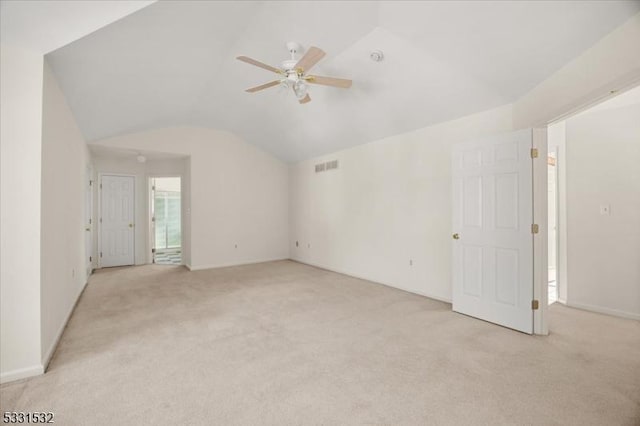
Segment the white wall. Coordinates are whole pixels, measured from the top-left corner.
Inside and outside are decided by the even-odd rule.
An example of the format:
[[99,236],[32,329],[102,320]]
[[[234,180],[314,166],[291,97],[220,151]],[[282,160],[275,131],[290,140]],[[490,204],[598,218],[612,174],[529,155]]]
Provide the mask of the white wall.
[[[451,300],[450,279],[450,145],[455,142],[480,136],[529,127],[544,126],[550,121],[611,96],[610,91],[627,88],[640,80],[640,15],[639,13],[540,84],[512,105],[378,141],[297,164],[290,169],[291,257],[297,260],[387,284],[443,300]],[[341,164],[340,169],[315,175],[312,168],[315,163],[338,158]]]
[[53,48],[65,45],[73,40],[148,4],[149,2],[121,2],[116,13],[112,4],[97,9],[95,4],[75,5],[74,13],[69,15],[69,5],[62,2],[49,2],[46,13],[41,13],[43,5],[32,2],[2,2],[0,60],[0,186],[0,232],[1,236],[0,262],[0,383],[42,373],[41,354],[40,288],[41,161],[43,96],[43,55]]
[[40,286],[42,359],[45,366],[50,358],[74,306],[87,281],[85,250],[85,193],[87,174],[87,168],[90,164],[90,155],[83,137],[49,66],[45,60],[44,77],[42,139],[42,156],[41,279]]
[[13,380],[42,372],[40,330],[40,275],[41,159],[43,58],[41,54],[2,44],[0,48],[0,153],[1,168],[0,213],[1,238],[0,259],[0,304],[0,382]]
[[[136,154],[132,153],[130,157],[123,157],[119,155],[102,154],[94,155],[94,167],[97,185],[94,194],[94,201],[95,223],[99,224],[100,210],[99,198],[100,194],[99,186],[100,180],[100,174],[123,174],[135,176],[135,204],[134,208],[135,222],[135,235],[134,239],[135,253],[135,265],[151,263],[149,240],[149,177],[154,175],[181,176],[183,188],[188,188],[189,184],[186,168],[188,167],[188,159],[182,158],[156,160],[148,159],[146,163],[141,163],[136,160]],[[189,246],[189,238],[188,227],[185,232],[184,222],[188,221],[187,211],[189,206],[188,192],[182,192],[183,219],[183,244]],[[99,239],[97,233],[99,229],[99,225],[96,228],[96,235],[94,239],[96,266],[99,258]]]
[[[588,112],[566,120],[566,192],[567,220],[566,224],[568,281],[567,286],[567,305],[640,319],[640,104]],[[600,215],[600,205],[610,205],[610,215]]]
[[[507,106],[377,141],[293,165],[290,170],[290,252],[293,259],[400,288],[446,301],[451,301],[451,239],[452,227],[451,148],[454,143],[486,135],[512,131],[511,106]],[[335,159],[339,161],[339,169],[316,174],[313,167],[317,163]]]
[[202,128],[178,127],[142,132],[96,141],[97,145],[148,151],[153,151],[186,155],[190,156],[190,195],[191,199],[190,226],[192,230],[190,252],[191,262],[188,266],[198,269],[288,258],[288,170],[286,164],[240,139],[231,133]]

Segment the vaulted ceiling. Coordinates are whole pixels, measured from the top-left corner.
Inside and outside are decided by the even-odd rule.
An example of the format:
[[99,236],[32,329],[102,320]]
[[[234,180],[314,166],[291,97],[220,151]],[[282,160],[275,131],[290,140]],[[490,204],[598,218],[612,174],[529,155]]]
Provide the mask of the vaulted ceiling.
[[[87,140],[92,141],[107,137],[159,127],[194,125],[231,131],[285,161],[297,161],[513,102],[640,10],[640,1],[400,2],[331,1],[291,2],[160,1],[47,55],[48,59]],[[273,80],[273,74],[234,59],[242,54],[276,66],[288,57],[285,42],[296,41],[305,47],[318,46],[328,54],[313,70],[313,74],[351,78],[355,82],[350,90],[312,85],[310,92],[313,102],[300,106],[291,91],[276,87],[251,95],[243,89]],[[372,50],[383,50],[385,59],[375,63],[368,57]]]

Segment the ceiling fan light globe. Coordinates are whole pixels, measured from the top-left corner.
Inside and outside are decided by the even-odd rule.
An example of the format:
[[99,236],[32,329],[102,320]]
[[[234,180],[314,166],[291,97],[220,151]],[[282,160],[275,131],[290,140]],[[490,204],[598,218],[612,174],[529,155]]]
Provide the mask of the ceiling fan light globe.
[[302,80],[297,80],[294,84],[293,88],[297,98],[299,99],[303,99],[307,94],[307,87],[306,83]]

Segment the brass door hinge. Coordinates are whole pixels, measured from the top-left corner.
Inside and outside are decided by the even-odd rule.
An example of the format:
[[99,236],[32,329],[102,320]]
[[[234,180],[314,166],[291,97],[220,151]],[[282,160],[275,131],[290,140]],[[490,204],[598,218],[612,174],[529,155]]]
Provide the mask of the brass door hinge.
[[532,224],[531,227],[531,233],[534,234],[538,234],[539,232],[539,225],[537,224]]
[[532,148],[530,152],[531,154],[531,158],[533,159],[538,158],[539,154],[538,149],[536,148]]
[[532,305],[531,303],[532,310],[538,310],[539,308],[539,301],[537,300],[532,300]]

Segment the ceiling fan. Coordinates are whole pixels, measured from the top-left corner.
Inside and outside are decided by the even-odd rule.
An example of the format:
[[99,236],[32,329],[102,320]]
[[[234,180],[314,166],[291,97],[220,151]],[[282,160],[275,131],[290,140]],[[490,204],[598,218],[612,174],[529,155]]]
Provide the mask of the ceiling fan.
[[251,58],[244,56],[238,56],[237,59],[241,61],[273,72],[280,75],[279,79],[252,88],[246,89],[246,92],[252,93],[279,85],[285,87],[292,88],[300,104],[304,104],[311,101],[308,91],[308,84],[314,84],[330,86],[341,88],[349,88],[352,84],[351,80],[345,79],[312,75],[306,73],[325,56],[325,52],[316,47],[310,47],[303,57],[298,60],[295,59],[295,54],[301,51],[301,47],[298,43],[292,42],[288,42],[287,47],[291,55],[291,59],[283,61],[280,68],[273,67]]

